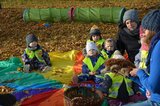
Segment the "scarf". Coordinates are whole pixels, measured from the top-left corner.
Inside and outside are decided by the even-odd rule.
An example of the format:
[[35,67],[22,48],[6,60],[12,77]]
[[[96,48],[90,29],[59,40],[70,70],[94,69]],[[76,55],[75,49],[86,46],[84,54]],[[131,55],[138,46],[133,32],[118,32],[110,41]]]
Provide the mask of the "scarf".
[[[136,29],[131,31],[126,27],[124,29],[129,35],[134,36],[135,36],[139,37],[139,28]],[[137,36],[137,35],[138,35],[138,36]]]

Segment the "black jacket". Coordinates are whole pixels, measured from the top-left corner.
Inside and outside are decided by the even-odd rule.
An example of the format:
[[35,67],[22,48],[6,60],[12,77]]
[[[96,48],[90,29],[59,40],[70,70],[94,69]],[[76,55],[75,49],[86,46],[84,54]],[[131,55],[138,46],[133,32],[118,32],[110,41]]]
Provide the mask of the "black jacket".
[[119,50],[123,55],[125,51],[125,49],[131,62],[134,62],[135,58],[135,56],[139,51],[141,44],[140,45],[139,30],[139,26],[141,25],[138,25],[138,28],[134,31],[132,31],[132,32],[128,30],[126,26],[122,25],[120,25],[119,28],[118,34],[118,38],[116,44],[118,50]]

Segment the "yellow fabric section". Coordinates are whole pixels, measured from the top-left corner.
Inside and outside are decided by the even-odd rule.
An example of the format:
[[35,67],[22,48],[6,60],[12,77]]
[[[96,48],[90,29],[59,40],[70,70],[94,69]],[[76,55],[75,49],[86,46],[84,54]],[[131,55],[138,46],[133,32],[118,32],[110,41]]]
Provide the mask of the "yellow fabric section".
[[49,54],[51,61],[52,64],[51,71],[49,71],[45,73],[41,73],[45,78],[52,79],[60,81],[65,84],[69,84],[71,81],[72,77],[74,70],[73,72],[73,67],[75,63],[75,57],[78,52],[79,51],[73,50],[71,51],[62,53],[60,52],[50,52]]

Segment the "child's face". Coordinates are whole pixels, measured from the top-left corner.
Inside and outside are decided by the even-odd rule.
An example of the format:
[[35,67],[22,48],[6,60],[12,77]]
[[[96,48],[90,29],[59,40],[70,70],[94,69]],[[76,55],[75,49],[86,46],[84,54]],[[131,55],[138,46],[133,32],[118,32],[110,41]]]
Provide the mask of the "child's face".
[[32,48],[37,47],[38,43],[35,41],[32,42],[28,45]]
[[88,51],[87,55],[90,56],[96,56],[97,52],[96,50],[92,49]]
[[98,35],[92,35],[92,40],[94,41],[98,41],[100,38],[100,36]]
[[127,28],[131,31],[136,29],[137,27],[137,23],[131,20],[126,20],[125,25],[126,23]]
[[142,34],[141,32],[140,37],[141,44],[145,43],[146,36],[145,36],[143,32]]
[[105,49],[108,51],[113,51],[114,49],[114,47],[113,42],[105,42]]

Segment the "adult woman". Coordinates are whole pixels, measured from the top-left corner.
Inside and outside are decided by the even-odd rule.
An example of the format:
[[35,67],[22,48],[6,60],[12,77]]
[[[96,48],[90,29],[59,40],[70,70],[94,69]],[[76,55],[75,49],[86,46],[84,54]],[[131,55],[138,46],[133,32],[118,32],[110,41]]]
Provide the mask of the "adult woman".
[[151,43],[150,44],[149,53],[147,59],[146,66],[147,64],[147,71],[149,72],[149,76],[143,69],[134,69],[130,72],[131,76],[138,76],[141,83],[148,91],[150,94],[150,99],[147,100],[143,102],[139,103],[131,104],[126,105],[129,106],[160,106],[160,85],[159,87],[160,81],[160,64],[159,66],[160,61],[160,57],[159,53],[160,47],[160,10],[154,10],[150,12],[143,18],[142,23],[143,33],[145,36],[146,37],[145,42]]
[[116,45],[118,50],[122,53],[120,54],[124,54],[125,52],[126,51],[128,55],[129,60],[133,63],[134,63],[135,56],[139,51],[141,45],[140,44],[139,31],[140,23],[138,17],[138,13],[135,9],[131,9],[126,11],[123,17],[123,24],[122,24],[119,26],[118,37]]

